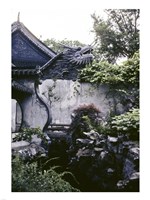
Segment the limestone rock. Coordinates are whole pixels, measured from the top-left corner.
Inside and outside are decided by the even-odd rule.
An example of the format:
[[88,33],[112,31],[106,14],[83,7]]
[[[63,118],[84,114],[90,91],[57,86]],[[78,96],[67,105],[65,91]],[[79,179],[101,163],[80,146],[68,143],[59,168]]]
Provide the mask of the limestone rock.
[[95,154],[93,150],[82,148],[83,149],[79,149],[76,155],[78,158],[83,157],[91,157],[95,156]]
[[30,143],[26,141],[17,141],[19,142],[14,142],[11,144],[11,148],[15,150],[24,148],[30,145]]
[[93,144],[95,142],[89,139],[85,139],[79,138],[80,139],[76,139],[76,144],[79,145],[85,146],[86,145]]
[[18,154],[22,157],[24,158],[22,159],[30,159],[36,156],[36,155],[40,155],[39,154],[43,156],[44,154],[46,157],[46,153],[45,149],[35,143],[30,143],[23,141],[19,141],[21,142],[16,142],[12,143],[12,155],[14,155]]
[[115,144],[118,143],[118,138],[116,137],[112,137],[108,136],[108,142]]
[[94,140],[99,139],[99,133],[98,133],[93,130],[89,131],[91,132],[83,132],[83,134],[87,136],[89,139]]

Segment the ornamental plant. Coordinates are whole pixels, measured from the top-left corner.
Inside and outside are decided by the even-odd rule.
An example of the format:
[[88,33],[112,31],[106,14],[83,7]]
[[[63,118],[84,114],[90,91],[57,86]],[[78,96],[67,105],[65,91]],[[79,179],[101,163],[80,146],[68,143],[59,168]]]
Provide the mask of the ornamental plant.
[[13,140],[13,142],[18,141],[24,140],[30,142],[31,142],[32,138],[32,136],[37,135],[38,138],[40,138],[45,142],[47,141],[45,136],[41,129],[39,127],[37,128],[24,128],[26,127],[22,128],[21,130],[16,136]]
[[59,174],[54,171],[56,167],[52,167],[48,170],[44,170],[44,171],[40,168],[38,167],[37,162],[27,163],[23,162],[21,158],[17,156],[12,161],[12,192],[79,192],[79,190],[73,187],[66,181],[63,178],[64,175],[70,172],[64,172]]
[[83,132],[87,132],[91,130],[95,130],[97,125],[98,125],[100,120],[101,120],[100,115],[101,112],[100,111],[94,104],[89,104],[87,105],[83,104],[85,105],[80,105],[78,108],[73,111],[72,118],[72,122],[70,126],[69,133],[70,134],[71,132],[72,137],[72,141],[75,142],[76,138],[82,138],[84,137]]
[[135,52],[135,53],[132,58],[129,59],[118,65],[116,64],[111,64],[106,61],[98,61],[100,62],[94,61],[93,64],[91,66],[87,66],[83,69],[81,70],[79,78],[81,82],[88,82],[97,84],[102,83],[108,84],[111,85],[116,85],[121,84],[125,86],[131,85],[135,87],[137,87],[139,84],[139,52]]
[[126,135],[129,139],[134,140],[139,140],[139,109],[133,108],[132,109],[125,113],[114,117],[112,118],[111,125],[112,131],[119,133],[117,134],[122,134]]

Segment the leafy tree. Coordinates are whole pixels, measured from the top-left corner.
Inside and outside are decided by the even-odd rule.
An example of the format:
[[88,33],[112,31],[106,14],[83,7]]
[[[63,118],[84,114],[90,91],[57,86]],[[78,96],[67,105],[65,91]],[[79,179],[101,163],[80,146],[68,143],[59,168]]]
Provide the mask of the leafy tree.
[[71,47],[80,46],[81,46],[81,47],[85,45],[76,40],[75,41],[71,40],[63,39],[65,40],[58,40],[58,41],[53,38],[52,39],[48,39],[44,41],[43,42],[50,48],[56,52],[59,53],[63,51],[63,45],[66,45]]
[[100,60],[105,59],[109,62],[111,63],[115,63],[117,59],[117,58],[124,57],[131,58],[135,52],[139,50],[139,21],[140,13],[139,9],[108,9],[104,10],[107,15],[107,20],[105,20],[99,16],[96,16],[96,14],[93,14],[92,17],[94,21],[93,28],[95,33],[96,39],[96,46],[97,50],[96,52],[97,58],[102,59]]

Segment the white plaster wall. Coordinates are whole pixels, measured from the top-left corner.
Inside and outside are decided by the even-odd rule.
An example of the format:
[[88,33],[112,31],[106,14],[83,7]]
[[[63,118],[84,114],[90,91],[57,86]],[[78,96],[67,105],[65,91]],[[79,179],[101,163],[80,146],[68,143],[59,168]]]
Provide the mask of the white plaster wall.
[[11,101],[11,131],[14,132],[15,132],[16,128],[16,103],[17,101],[13,99]]
[[[71,115],[74,109],[78,108],[80,106],[85,104],[87,105],[93,103],[101,112],[103,117],[105,117],[109,114],[112,109],[114,105],[114,101],[108,95],[109,88],[105,85],[101,85],[95,88],[90,84],[86,83],[79,84],[78,82],[74,82],[70,80],[58,80],[55,82],[50,79],[44,81],[39,87],[39,92],[43,99],[49,106],[51,110],[52,119],[52,123],[69,124],[71,123]],[[43,128],[47,120],[47,112],[45,107],[40,103],[35,94],[26,98],[22,104],[22,107],[24,111],[23,115],[23,123],[31,127],[38,127]],[[14,132],[16,128],[16,101],[12,99],[12,132]],[[50,88],[54,88],[51,92],[51,97],[49,98],[48,92]],[[123,109],[120,103],[119,108],[120,110]],[[33,88],[33,82],[29,87]]]
[[23,121],[24,125],[28,126],[32,128],[39,127],[40,127],[42,130],[47,120],[47,113],[45,107],[40,103],[35,94],[31,96],[30,96],[23,102],[22,106],[24,111],[23,116],[24,121],[23,119]]
[[70,81],[66,80],[58,80],[55,82],[55,86],[53,90],[52,89],[52,94],[53,94],[49,102],[48,93],[48,89],[52,87],[54,85],[54,81],[49,79],[44,81],[43,82],[39,87],[39,90],[44,99],[45,99],[51,108],[52,116],[52,123],[67,123],[65,124],[71,123],[71,115],[74,109],[75,109],[81,105],[87,104],[86,105],[93,103],[96,107],[100,109],[104,117],[107,116],[110,111],[111,107],[113,103],[113,100],[107,97],[108,89],[109,88],[103,85],[102,85],[97,88],[95,88],[90,84],[84,83],[80,84],[77,82]]

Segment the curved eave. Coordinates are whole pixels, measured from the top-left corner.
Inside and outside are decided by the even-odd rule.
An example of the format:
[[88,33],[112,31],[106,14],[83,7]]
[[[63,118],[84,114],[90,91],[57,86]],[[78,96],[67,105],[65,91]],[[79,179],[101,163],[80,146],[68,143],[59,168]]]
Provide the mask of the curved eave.
[[55,52],[51,49],[48,47],[41,41],[35,36],[25,27],[23,23],[16,21],[18,22],[14,22],[12,25],[12,34],[17,31],[19,31],[23,34],[35,45],[46,54],[52,58],[56,56],[57,55],[56,52]]
[[29,88],[28,88],[25,86],[13,80],[12,83],[12,88],[18,91],[20,91],[24,93],[31,94],[29,95],[33,94],[32,90]]
[[12,69],[12,74],[13,76],[18,75],[19,76],[20,75],[24,75],[26,76],[35,75],[33,76],[37,75],[37,70],[35,69]]

